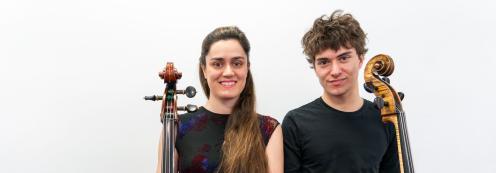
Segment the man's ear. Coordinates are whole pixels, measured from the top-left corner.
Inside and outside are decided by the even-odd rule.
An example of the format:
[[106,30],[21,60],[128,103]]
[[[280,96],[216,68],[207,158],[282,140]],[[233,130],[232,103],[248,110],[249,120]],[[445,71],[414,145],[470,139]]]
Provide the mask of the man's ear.
[[360,55],[359,58],[359,67],[361,68],[362,65],[364,61],[364,55]]
[[310,59],[311,58],[306,58],[307,62],[309,63],[309,67],[312,69],[315,69],[315,62],[314,64],[315,61],[315,57],[314,60]]

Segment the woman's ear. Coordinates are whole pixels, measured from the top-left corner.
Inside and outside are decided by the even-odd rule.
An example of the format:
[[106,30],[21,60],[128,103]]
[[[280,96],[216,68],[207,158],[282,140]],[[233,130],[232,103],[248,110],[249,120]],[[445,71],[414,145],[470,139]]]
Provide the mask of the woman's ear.
[[207,78],[206,76],[205,67],[206,69],[205,65],[200,65],[202,73],[205,79]]

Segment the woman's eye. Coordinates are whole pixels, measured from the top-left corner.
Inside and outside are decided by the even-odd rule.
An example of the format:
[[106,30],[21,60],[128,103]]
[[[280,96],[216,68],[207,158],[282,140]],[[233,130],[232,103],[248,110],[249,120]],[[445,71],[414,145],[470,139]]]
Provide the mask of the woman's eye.
[[234,62],[233,65],[237,67],[239,67],[243,65],[244,64],[240,61],[236,61],[238,62]]
[[219,62],[213,62],[212,65],[214,67],[222,67],[222,64]]

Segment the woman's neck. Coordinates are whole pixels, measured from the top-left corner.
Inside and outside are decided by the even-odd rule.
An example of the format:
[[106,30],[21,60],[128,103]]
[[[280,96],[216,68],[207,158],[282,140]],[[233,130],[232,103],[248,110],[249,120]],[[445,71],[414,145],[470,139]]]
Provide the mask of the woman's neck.
[[234,107],[238,98],[225,100],[219,99],[216,98],[211,96],[207,101],[205,105],[204,106],[206,109],[212,112],[220,114],[231,114]]

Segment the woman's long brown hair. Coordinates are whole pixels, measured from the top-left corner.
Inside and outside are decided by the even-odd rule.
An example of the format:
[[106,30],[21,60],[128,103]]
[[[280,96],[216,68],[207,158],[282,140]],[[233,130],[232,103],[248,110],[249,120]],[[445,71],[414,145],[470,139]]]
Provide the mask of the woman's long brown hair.
[[[255,105],[256,99],[254,89],[254,84],[250,70],[248,67],[248,73],[245,86],[233,108],[232,112],[228,119],[225,129],[224,136],[224,143],[222,147],[221,160],[218,167],[218,172],[223,173],[264,173],[268,172],[268,163],[265,151],[265,145],[261,133],[258,116],[255,111]],[[228,27],[219,27],[207,35],[202,44],[202,49],[199,66],[199,76],[202,87],[208,99],[210,95],[210,89],[206,79],[203,74],[203,68],[206,68],[206,57],[212,44],[221,40],[238,40],[247,55],[249,67],[249,59],[250,44],[244,33],[238,28],[234,26]]]

